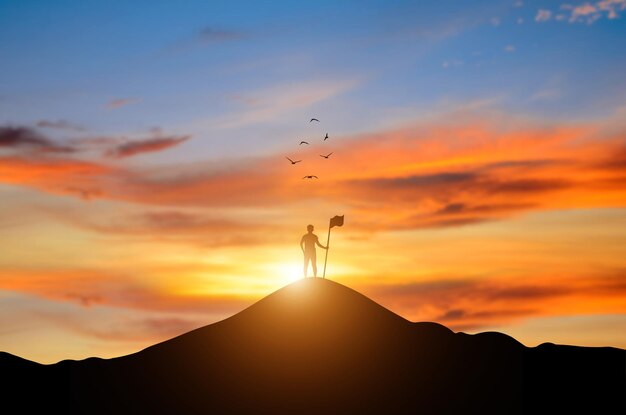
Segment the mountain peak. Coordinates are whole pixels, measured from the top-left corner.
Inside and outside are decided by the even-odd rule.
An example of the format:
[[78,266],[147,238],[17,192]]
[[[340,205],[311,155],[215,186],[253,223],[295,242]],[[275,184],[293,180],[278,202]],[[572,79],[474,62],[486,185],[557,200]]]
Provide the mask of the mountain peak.
[[319,278],[307,278],[290,284],[274,292],[235,316],[234,319],[243,319],[254,318],[258,320],[266,319],[277,320],[295,320],[302,319],[301,322],[320,320],[329,322],[339,320],[348,320],[354,323],[360,320],[369,320],[369,322],[383,320],[387,323],[392,321],[396,324],[405,324],[409,322],[354,290],[331,280]]
[[330,344],[346,343],[348,336],[362,337],[365,333],[382,338],[400,330],[411,330],[413,324],[352,289],[331,280],[319,278],[309,278],[294,282],[276,291],[235,315],[217,323],[203,327],[150,348],[155,349],[175,347],[207,347],[215,343],[214,332],[229,333],[222,335],[234,338],[243,345],[252,343],[257,350],[264,347],[284,349],[285,356],[300,352],[304,353],[317,348],[325,349]]

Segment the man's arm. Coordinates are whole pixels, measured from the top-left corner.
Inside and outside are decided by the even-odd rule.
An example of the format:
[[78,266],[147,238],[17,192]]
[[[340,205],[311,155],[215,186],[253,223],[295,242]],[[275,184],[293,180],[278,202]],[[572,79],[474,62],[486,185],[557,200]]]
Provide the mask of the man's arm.
[[316,244],[320,247],[324,249],[328,249],[328,247],[326,246],[321,245],[318,238],[316,238]]
[[302,252],[304,253],[304,247],[305,239],[304,235],[301,239],[300,245],[301,247]]

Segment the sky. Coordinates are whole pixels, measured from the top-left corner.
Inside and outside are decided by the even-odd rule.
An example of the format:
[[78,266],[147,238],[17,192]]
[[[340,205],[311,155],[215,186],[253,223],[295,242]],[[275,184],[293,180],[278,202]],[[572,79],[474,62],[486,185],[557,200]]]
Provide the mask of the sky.
[[125,355],[232,315],[283,286],[302,278],[300,239],[309,223],[325,245],[330,217],[345,214],[345,226],[332,229],[327,276],[362,293],[411,321],[435,321],[462,332],[502,331],[530,347],[544,342],[626,348],[626,0],[558,1],[319,1],[313,2],[0,0],[0,350],[40,362]]

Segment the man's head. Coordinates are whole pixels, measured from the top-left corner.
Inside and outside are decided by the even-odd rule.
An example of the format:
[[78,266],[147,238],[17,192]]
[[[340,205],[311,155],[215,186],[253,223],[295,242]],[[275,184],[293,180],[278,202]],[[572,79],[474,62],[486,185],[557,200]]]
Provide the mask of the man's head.
[[314,228],[314,226],[310,224],[307,226],[307,230],[309,233],[313,232]]

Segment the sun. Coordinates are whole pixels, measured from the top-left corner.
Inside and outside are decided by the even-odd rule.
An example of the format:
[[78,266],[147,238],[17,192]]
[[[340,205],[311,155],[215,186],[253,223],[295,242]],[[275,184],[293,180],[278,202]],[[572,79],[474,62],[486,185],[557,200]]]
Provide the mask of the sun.
[[271,263],[267,265],[267,270],[270,274],[274,278],[282,285],[286,285],[294,282],[299,280],[303,278],[303,265],[301,262],[297,262],[283,262]]

